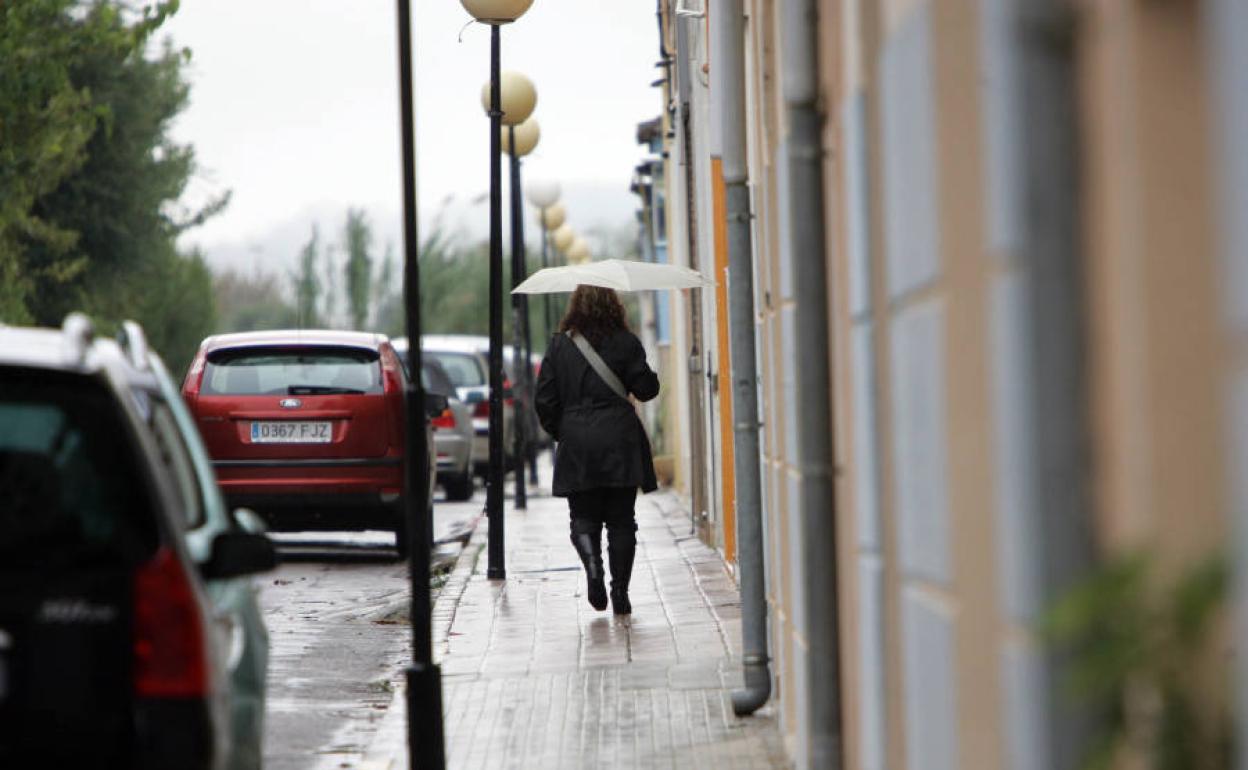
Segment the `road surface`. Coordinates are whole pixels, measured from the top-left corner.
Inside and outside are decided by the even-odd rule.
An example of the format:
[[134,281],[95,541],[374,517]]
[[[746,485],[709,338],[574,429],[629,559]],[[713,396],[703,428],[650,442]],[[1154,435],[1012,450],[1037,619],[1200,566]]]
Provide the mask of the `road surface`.
[[[275,534],[284,561],[276,571],[258,578],[257,585],[271,640],[265,755],[266,770],[329,770],[355,767],[373,736],[380,716],[391,701],[390,681],[408,662],[410,630],[405,620],[409,587],[406,565],[395,560],[392,534],[384,532]],[[485,494],[479,489],[473,500],[459,504],[438,499],[435,504],[435,539],[451,536],[481,512]]]

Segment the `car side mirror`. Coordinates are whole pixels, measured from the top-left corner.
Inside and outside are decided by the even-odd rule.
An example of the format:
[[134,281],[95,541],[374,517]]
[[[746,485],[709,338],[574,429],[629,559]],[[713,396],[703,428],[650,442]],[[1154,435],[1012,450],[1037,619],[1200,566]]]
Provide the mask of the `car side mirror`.
[[431,418],[438,417],[447,409],[449,404],[447,396],[429,392],[424,393],[425,409],[427,416]]
[[221,579],[237,577],[270,570],[277,566],[277,556],[275,548],[267,536],[248,532],[225,532],[216,536],[212,543],[211,556],[203,569],[203,574],[206,579]]

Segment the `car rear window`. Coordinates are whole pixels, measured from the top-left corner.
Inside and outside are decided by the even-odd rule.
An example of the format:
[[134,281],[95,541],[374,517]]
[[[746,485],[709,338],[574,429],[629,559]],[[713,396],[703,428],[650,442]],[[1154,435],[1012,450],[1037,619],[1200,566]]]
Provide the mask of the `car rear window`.
[[59,554],[74,557],[90,554],[110,554],[131,563],[147,558],[157,545],[159,534],[136,450],[131,443],[118,403],[101,384],[89,377],[26,369],[0,368],[0,555],[0,565],[28,559],[54,559]]
[[200,395],[308,395],[331,394],[375,394],[383,392],[378,351],[360,348],[321,346],[225,349],[209,353]]
[[440,351],[427,351],[423,352],[425,358],[436,360],[441,365],[456,387],[477,387],[486,385],[486,374],[477,356],[471,354]]
[[455,385],[443,367],[436,361],[425,357],[422,367],[422,384],[426,391],[445,396],[455,396]]

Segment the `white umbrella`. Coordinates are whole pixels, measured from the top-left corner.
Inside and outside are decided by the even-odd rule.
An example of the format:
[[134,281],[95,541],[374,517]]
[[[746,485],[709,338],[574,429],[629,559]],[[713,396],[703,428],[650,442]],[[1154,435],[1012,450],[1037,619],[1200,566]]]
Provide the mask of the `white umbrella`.
[[514,289],[511,293],[536,294],[571,292],[579,285],[594,285],[622,291],[631,291],[698,288],[715,284],[695,270],[673,265],[614,259],[541,269]]

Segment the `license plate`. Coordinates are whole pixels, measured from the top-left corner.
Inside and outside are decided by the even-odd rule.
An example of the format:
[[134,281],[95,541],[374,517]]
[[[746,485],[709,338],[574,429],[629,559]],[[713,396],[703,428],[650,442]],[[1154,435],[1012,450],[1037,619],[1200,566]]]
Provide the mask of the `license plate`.
[[332,438],[331,423],[327,421],[270,421],[260,422],[251,422],[251,443],[330,443]]

